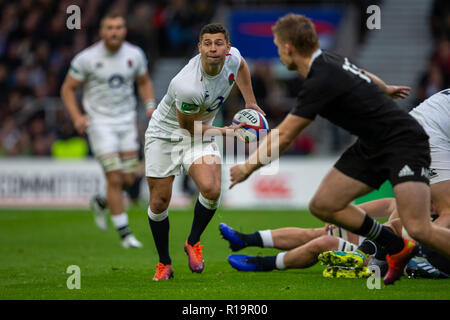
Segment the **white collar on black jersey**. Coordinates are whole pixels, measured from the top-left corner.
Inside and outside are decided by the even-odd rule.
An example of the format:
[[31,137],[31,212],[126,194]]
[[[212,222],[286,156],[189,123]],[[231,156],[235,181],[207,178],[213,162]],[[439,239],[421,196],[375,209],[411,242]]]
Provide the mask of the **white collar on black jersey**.
[[311,67],[311,66],[315,59],[322,54],[322,50],[320,48],[318,49],[312,54],[309,66],[310,69]]

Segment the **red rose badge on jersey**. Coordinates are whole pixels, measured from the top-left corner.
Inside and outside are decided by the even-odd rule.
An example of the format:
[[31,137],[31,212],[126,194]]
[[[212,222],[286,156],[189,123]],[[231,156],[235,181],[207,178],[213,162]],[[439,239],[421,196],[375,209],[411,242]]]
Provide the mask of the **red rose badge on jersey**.
[[228,79],[229,83],[229,85],[232,85],[234,83],[235,79],[235,77],[233,73],[231,74],[230,75]]
[[128,66],[131,67],[133,66],[133,62],[130,58],[128,61]]

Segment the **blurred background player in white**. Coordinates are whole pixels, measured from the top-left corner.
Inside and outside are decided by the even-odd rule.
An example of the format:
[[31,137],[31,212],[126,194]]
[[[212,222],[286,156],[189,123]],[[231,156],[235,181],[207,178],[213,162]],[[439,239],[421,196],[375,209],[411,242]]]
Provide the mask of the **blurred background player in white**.
[[[141,49],[125,41],[127,31],[125,19],[120,14],[108,13],[100,22],[100,34],[101,40],[77,54],[73,60],[61,90],[61,96],[79,134],[87,133],[93,152],[103,168],[106,179],[106,200],[99,196],[95,196],[91,201],[97,226],[102,230],[106,230],[108,225],[107,208],[109,209],[113,223],[121,238],[122,246],[126,248],[139,248],[143,246],[130,231],[122,193],[123,189],[129,187],[134,183],[135,173],[138,163],[138,151],[139,147],[136,118],[136,99],[134,93],[134,82],[136,81],[138,92],[147,109],[147,115],[151,116],[155,106],[153,87],[147,69],[147,60]],[[83,106],[86,113],[82,113],[78,105],[75,93],[79,86],[83,86]]]
[[[193,222],[190,234],[183,247],[189,258],[189,266],[192,271],[199,273],[203,271],[204,265],[200,241],[200,237],[217,209],[221,193],[221,156],[213,135],[223,136],[228,132],[232,132],[240,126],[235,126],[220,128],[211,125],[219,109],[236,82],[245,102],[245,108],[251,108],[263,112],[257,105],[252,87],[249,67],[236,48],[231,47],[228,31],[221,24],[210,24],[203,27],[200,32],[198,47],[199,52],[171,81],[167,92],[153,115],[145,135],[145,150],[146,172],[150,193],[148,214],[149,222],[160,260],[153,280],[167,280],[173,276],[168,243],[169,228],[168,209],[171,197],[174,176],[181,174],[183,170],[188,173],[199,189],[199,197],[195,205]],[[208,130],[216,130],[206,135],[202,135]]]

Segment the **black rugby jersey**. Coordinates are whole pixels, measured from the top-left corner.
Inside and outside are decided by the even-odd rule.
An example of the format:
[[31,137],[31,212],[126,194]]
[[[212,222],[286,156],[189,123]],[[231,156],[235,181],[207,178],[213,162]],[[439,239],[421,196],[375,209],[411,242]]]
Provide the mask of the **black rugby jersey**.
[[362,142],[367,145],[377,146],[381,144],[392,143],[407,137],[421,136],[426,135],[419,123],[381,90],[367,75],[362,72],[346,58],[327,51],[316,51],[310,70],[297,97],[297,104],[289,113],[313,120],[318,114],[340,127],[359,137]]

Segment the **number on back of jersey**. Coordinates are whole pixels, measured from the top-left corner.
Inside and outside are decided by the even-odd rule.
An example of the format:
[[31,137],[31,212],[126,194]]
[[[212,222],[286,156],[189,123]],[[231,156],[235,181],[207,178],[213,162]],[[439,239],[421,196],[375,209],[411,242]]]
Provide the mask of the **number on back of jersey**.
[[362,72],[360,70],[356,65],[350,63],[350,61],[346,58],[345,57],[345,62],[343,66],[342,66],[344,70],[349,71],[363,79],[369,83],[371,82],[371,79],[366,75]]

